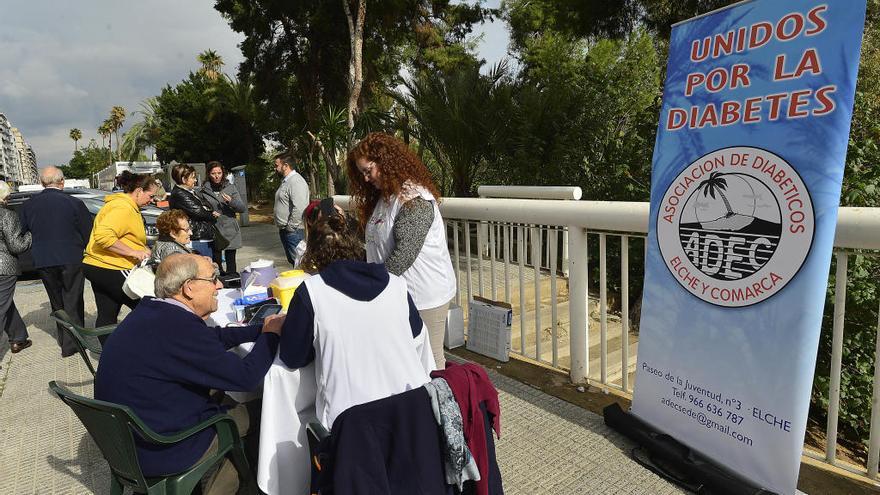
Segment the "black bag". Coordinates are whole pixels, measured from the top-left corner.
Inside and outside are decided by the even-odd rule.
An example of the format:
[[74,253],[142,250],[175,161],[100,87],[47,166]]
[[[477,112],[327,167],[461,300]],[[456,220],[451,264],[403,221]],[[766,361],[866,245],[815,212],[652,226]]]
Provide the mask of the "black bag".
[[215,251],[219,252],[224,250],[230,245],[230,241],[224,236],[216,224],[216,223],[212,225],[214,248]]

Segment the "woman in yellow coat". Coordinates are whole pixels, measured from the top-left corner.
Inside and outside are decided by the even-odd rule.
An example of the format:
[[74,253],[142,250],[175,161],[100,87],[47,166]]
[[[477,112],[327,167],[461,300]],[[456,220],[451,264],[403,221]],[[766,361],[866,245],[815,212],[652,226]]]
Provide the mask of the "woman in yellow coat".
[[157,191],[158,183],[152,176],[135,174],[125,170],[116,180],[123,192],[109,195],[105,198],[105,204],[97,214],[83,260],[85,278],[90,281],[95,297],[98,312],[96,326],[116,324],[119,312],[123,304],[133,309],[138,301],[127,296],[122,289],[128,270],[132,269],[136,264],[150,256],[150,251],[147,246],[145,228],[140,208],[152,202]]

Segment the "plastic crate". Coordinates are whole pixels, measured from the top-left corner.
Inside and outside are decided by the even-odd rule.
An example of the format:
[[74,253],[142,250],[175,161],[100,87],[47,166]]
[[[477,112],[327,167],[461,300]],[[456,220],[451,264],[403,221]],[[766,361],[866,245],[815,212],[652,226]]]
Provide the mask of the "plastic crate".
[[476,297],[469,302],[468,335],[466,348],[470,351],[504,362],[508,362],[511,343],[511,333],[512,309],[509,304]]

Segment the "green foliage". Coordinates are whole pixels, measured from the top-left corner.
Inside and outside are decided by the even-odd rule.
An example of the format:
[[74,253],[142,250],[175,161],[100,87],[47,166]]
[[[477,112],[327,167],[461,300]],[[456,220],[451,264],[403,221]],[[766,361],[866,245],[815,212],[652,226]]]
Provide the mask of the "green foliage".
[[[322,112],[329,106],[336,108],[346,107],[348,98],[347,75],[350,50],[347,24],[341,2],[269,0],[217,0],[214,7],[225,16],[233,30],[246,36],[241,46],[245,60],[239,69],[240,74],[252,75],[256,97],[265,107],[270,138],[285,144],[302,140],[307,132],[317,133],[322,124]],[[376,106],[388,88],[398,85],[400,69],[408,65],[427,70],[457,64],[467,51],[456,45],[470,32],[472,24],[485,18],[489,11],[472,2],[464,3],[447,0],[389,0],[368,3],[364,29],[363,52],[364,85],[359,104],[360,110]],[[302,155],[303,162],[311,163],[311,157]]]
[[453,71],[430,75],[424,74],[405,84],[407,92],[394,92],[393,97],[418,124],[410,127],[410,131],[431,153],[442,171],[441,186],[447,176],[451,178],[451,192],[456,196],[471,196],[475,191],[475,186],[490,165],[496,162],[498,153],[507,138],[508,125],[511,108],[513,84],[505,64],[497,65],[485,75],[479,73],[479,65],[474,61]]
[[98,147],[93,141],[87,146],[79,149],[75,151],[67,166],[63,168],[65,177],[72,179],[89,179],[94,174],[110,164],[112,160],[110,149],[105,147]]
[[[261,136],[255,127],[253,114],[242,114],[242,109],[223,97],[226,91],[221,89],[213,90],[217,86],[202,74],[191,73],[188,78],[174,87],[167,86],[156,99],[155,115],[161,131],[155,143],[156,153],[160,161],[168,163],[173,160],[180,162],[206,162],[212,160],[219,160],[229,167],[250,163],[261,152],[263,146]],[[226,84],[231,82],[220,79],[217,84]]]
[[624,0],[590,1],[577,0],[510,0],[505,2],[506,19],[511,27],[511,41],[516,51],[521,52],[527,51],[528,39],[548,33],[555,33],[579,39],[589,38],[597,36],[618,37],[627,35],[632,29],[638,18],[638,8],[635,2]]
[[158,101],[155,97],[151,97],[141,103],[141,110],[135,111],[132,115],[141,114],[142,120],[132,125],[127,132],[123,135],[121,149],[121,156],[122,160],[135,161],[149,146],[154,148],[162,132],[157,115],[159,105]]

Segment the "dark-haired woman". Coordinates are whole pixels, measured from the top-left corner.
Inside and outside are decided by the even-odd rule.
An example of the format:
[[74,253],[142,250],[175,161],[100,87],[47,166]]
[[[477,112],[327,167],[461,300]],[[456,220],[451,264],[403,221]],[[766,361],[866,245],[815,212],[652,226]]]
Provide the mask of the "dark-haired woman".
[[122,289],[127,271],[151,255],[147,245],[144,223],[140,208],[152,203],[158,188],[158,181],[150,175],[140,175],[125,171],[116,180],[121,192],[106,196],[104,205],[97,214],[85,252],[83,261],[85,278],[90,281],[95,297],[98,312],[96,326],[102,326],[116,323],[122,304],[134,309],[138,301],[127,296]]
[[456,280],[448,250],[445,228],[438,206],[440,195],[425,165],[402,141],[383,133],[370,133],[347,154],[347,169],[353,203],[365,233],[367,261],[375,263],[384,263],[389,272],[404,278],[417,308],[428,329],[437,367],[445,368],[443,342],[448,306],[456,291]]
[[402,278],[388,273],[383,264],[363,262],[364,250],[361,242],[351,230],[344,216],[332,211],[329,215],[320,217],[309,229],[307,240],[308,246],[302,264],[317,272],[299,286],[293,296],[288,317],[285,321],[279,349],[279,357],[289,368],[301,368],[314,361],[318,390],[316,404],[318,418],[328,430],[339,413],[350,407],[393,395],[421,386],[431,380],[428,375],[434,368],[433,357],[423,324]]
[[184,164],[177,164],[172,168],[171,176],[175,186],[169,196],[169,208],[183,210],[189,218],[192,234],[191,238],[193,251],[205,256],[212,257],[213,226],[220,214],[206,205],[194,189],[196,181],[196,171],[192,166]]
[[[246,212],[246,206],[242,200],[237,188],[226,179],[226,170],[219,161],[208,162],[206,169],[208,178],[200,190],[202,198],[207,205],[220,215],[216,217],[216,226],[222,236],[228,241],[228,245],[221,250],[215,241],[212,251],[213,260],[224,274],[237,272],[236,257],[236,250],[241,248],[242,243],[241,232],[236,214]],[[224,258],[226,263],[225,270],[223,262]]]

